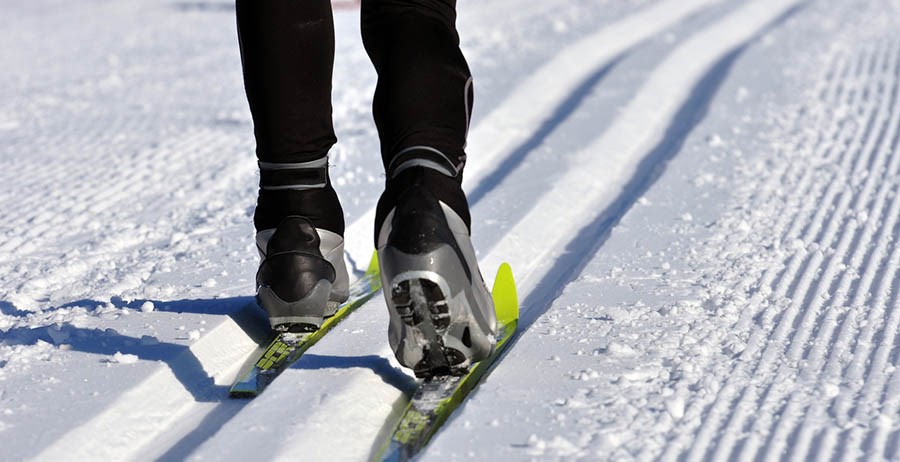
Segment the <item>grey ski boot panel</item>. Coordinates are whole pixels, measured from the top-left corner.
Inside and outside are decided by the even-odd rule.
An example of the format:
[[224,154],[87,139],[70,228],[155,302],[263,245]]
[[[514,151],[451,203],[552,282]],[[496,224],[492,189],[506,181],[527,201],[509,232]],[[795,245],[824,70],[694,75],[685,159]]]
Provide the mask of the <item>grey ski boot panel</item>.
[[320,327],[324,319],[325,303],[331,290],[331,283],[326,280],[319,280],[305,296],[295,301],[285,301],[271,288],[267,286],[260,286],[257,292],[258,303],[263,307],[268,314],[270,323],[273,329],[281,331],[311,331]]
[[348,300],[349,296],[349,276],[344,257],[344,242],[343,237],[336,233],[320,228],[315,229],[320,237],[320,251],[322,255],[333,267],[335,271],[335,279],[329,297],[328,307],[326,310],[326,316],[330,316],[335,313],[340,304]]
[[[349,282],[343,258],[343,243],[341,237],[328,231],[317,229],[304,217],[292,216],[284,219],[276,229],[260,231],[257,235],[257,246],[262,259],[257,276],[257,298],[260,305],[268,314],[272,327],[281,330],[303,325],[317,329],[322,323],[324,317],[333,315],[339,304],[347,299]],[[337,262],[333,263],[327,257],[336,258]]]
[[493,303],[479,270],[467,228],[463,220],[449,207],[436,199],[422,187],[414,187],[406,192],[384,221],[378,237],[378,251],[385,297],[389,310],[389,342],[399,362],[421,377],[464,373],[471,364],[487,357],[495,346],[497,329]]

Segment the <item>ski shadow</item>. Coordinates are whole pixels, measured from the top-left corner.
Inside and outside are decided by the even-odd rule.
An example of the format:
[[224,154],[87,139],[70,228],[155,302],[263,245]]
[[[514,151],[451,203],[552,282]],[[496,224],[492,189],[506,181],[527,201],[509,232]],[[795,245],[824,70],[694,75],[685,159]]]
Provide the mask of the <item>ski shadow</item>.
[[[90,311],[109,304],[118,309],[127,309],[140,311],[142,306],[148,302],[153,304],[153,312],[168,313],[209,315],[218,316],[228,316],[256,343],[263,344],[271,339],[271,330],[264,312],[257,307],[254,296],[201,299],[187,299],[167,301],[144,299],[125,300],[119,297],[112,297],[108,303],[90,299],[79,300],[48,309],[83,307],[88,307]],[[0,301],[0,310],[4,302]]]
[[398,389],[406,395],[411,395],[417,387],[417,383],[415,379],[390,363],[387,358],[377,355],[353,356],[320,355],[307,353],[303,355],[291,368],[307,370],[336,369],[368,369],[375,373],[386,384]]
[[[100,356],[102,362],[113,363],[115,354],[132,355],[139,360],[164,363],[197,402],[221,402],[228,399],[228,387],[215,384],[215,380],[207,372],[188,344],[162,342],[150,335],[135,337],[122,334],[111,328],[80,328],[67,323],[37,327],[17,327],[0,332],[0,345],[32,345],[43,342],[59,347],[65,345],[66,349]],[[166,301],[154,301],[155,311],[164,313],[226,315],[232,318],[251,339],[260,344],[271,338],[268,322],[251,297],[236,297],[232,298]],[[107,303],[94,300],[79,300],[55,308],[68,307],[103,306]],[[129,302],[113,299],[111,303],[118,308],[137,309],[147,300],[137,300]],[[4,312],[22,312],[4,300],[0,305]],[[129,316],[153,316],[154,313],[136,313]]]

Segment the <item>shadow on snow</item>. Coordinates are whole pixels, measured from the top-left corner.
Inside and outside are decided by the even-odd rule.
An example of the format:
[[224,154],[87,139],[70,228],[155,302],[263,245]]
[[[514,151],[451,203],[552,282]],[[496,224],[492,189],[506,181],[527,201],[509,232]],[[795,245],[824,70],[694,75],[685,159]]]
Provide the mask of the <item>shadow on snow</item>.
[[[16,327],[0,333],[0,344],[11,345],[35,345],[39,340],[57,346],[66,344],[71,350],[108,357],[118,353],[137,356],[140,360],[162,362],[168,366],[174,375],[198,402],[219,402],[227,398],[227,387],[215,385],[214,380],[204,371],[203,366],[190,349],[190,345],[157,341],[155,337],[145,336],[138,338],[121,334],[113,329],[91,328],[80,328],[65,323],[39,327]],[[257,308],[252,297],[235,297],[233,298],[167,301],[153,301],[157,311],[165,313],[221,315],[228,316],[237,324],[257,343],[262,344],[270,338],[268,323],[262,311]],[[112,304],[121,309],[138,309],[146,300],[127,302],[113,297]],[[102,306],[107,303],[91,300],[81,300],[50,309],[92,306]],[[28,313],[16,308],[8,302],[0,300],[0,308],[4,313],[24,317]]]

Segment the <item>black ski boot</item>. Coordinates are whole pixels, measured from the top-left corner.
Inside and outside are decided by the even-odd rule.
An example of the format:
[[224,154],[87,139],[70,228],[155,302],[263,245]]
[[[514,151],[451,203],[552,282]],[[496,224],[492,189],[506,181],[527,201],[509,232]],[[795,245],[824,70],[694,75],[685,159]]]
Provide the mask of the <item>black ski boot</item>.
[[299,216],[288,216],[274,229],[263,230],[257,233],[257,246],[262,260],[256,278],[258,303],[268,314],[271,325],[275,330],[295,332],[313,331],[320,327],[324,318],[333,315],[341,303],[347,300],[349,293],[349,279],[343,256],[343,237],[328,230],[315,228],[307,218]]

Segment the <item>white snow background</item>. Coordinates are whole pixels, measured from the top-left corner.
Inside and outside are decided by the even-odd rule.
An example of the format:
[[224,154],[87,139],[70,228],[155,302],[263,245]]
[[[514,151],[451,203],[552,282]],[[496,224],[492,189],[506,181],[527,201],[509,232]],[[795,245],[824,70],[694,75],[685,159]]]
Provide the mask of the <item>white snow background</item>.
[[[522,299],[522,333],[499,364],[433,440],[420,460],[900,460],[900,153],[900,0],[459,0],[459,31],[475,78],[476,96],[465,185],[472,205],[474,242],[488,280],[501,260],[512,262]],[[229,400],[227,387],[265,336],[266,321],[252,299],[256,260],[251,219],[257,184],[252,127],[242,87],[232,2],[216,0],[36,0],[2,3],[0,18],[0,389],[0,460],[365,460],[408,396],[415,380],[394,361],[386,342],[387,309],[379,298],[360,309],[253,401]],[[344,1],[336,11],[337,51],[334,78],[334,116],[339,142],[332,153],[332,175],[347,214],[348,261],[360,271],[371,253],[372,210],[384,183],[370,108],[375,76],[360,42],[357,10]]]

